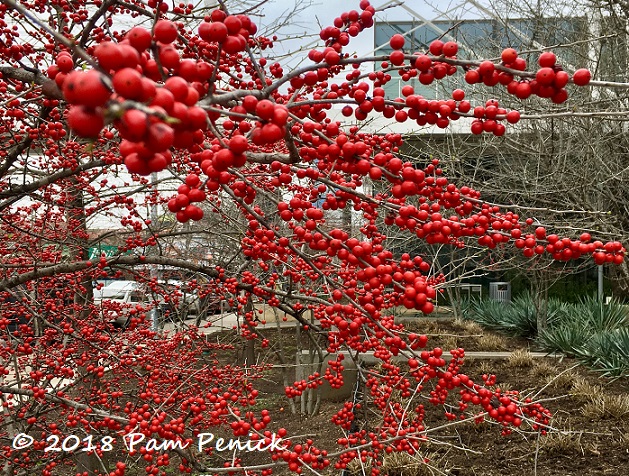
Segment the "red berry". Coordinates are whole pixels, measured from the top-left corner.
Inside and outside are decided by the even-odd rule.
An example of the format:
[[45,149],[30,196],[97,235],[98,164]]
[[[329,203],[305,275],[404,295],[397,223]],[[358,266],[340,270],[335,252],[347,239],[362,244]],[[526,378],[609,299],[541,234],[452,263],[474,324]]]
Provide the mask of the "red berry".
[[135,142],[139,142],[143,140],[148,130],[148,119],[147,114],[141,111],[133,109],[128,109],[123,115],[119,122],[118,128],[123,138]]
[[125,43],[121,43],[118,47],[121,55],[121,63],[114,69],[121,69],[126,67],[135,69],[139,64],[141,59],[137,50],[129,44]]
[[528,98],[532,94],[532,90],[531,86],[529,82],[521,82],[517,85],[515,95],[520,99],[524,99]]
[[553,83],[553,87],[557,89],[560,89],[566,86],[569,81],[570,77],[568,73],[562,70],[555,73],[555,77]]
[[262,138],[264,144],[273,143],[281,139],[284,135],[284,131],[281,127],[274,123],[267,123],[262,128]]
[[171,45],[165,45],[159,47],[159,59],[162,67],[165,68],[174,69],[178,68],[180,61],[180,57],[178,51]]
[[165,88],[169,90],[173,95],[175,101],[183,102],[188,95],[188,89],[189,85],[187,81],[181,77],[177,76],[172,76],[166,80],[164,84]]
[[414,94],[414,90],[413,86],[409,85],[405,85],[401,90],[402,96],[407,97]]
[[405,59],[405,56],[403,52],[399,50],[396,50],[391,53],[389,57],[390,62],[394,65],[398,66],[403,64]]
[[555,54],[549,51],[545,52],[543,52],[538,59],[538,62],[539,66],[543,68],[548,67],[553,67],[556,63],[556,59],[557,59]]
[[150,172],[158,172],[163,170],[167,168],[170,163],[171,162],[167,156],[161,153],[156,153],[147,161],[146,165]]
[[138,100],[142,102],[147,102],[152,101],[156,94],[156,87],[155,82],[147,77],[142,77],[142,93]]
[[242,105],[245,109],[248,112],[252,113],[254,112],[258,102],[258,100],[255,96],[251,95],[246,95],[242,100]]
[[185,181],[186,185],[191,188],[197,187],[200,183],[200,179],[198,175],[196,174],[190,174],[186,177]]
[[190,200],[187,194],[179,193],[178,194],[175,199],[178,207],[182,209],[186,207],[190,204]]
[[178,30],[176,25],[172,21],[162,19],[158,21],[155,25],[153,34],[156,41],[167,44],[175,41],[178,35]]
[[239,33],[242,27],[242,22],[237,16],[233,15],[229,15],[223,20],[223,24],[227,27],[228,34],[235,35]]
[[481,62],[478,69],[479,74],[484,77],[490,76],[494,73],[495,69],[495,67],[494,63],[488,60]]
[[184,212],[185,216],[189,219],[196,221],[198,221],[202,219],[204,214],[202,209],[194,205],[189,205],[185,207]]
[[232,151],[228,149],[221,149],[215,153],[212,160],[214,168],[219,171],[223,171],[232,166],[234,162],[235,157]]
[[399,34],[396,34],[391,37],[389,43],[392,49],[397,50],[402,49],[404,45],[405,41],[405,39],[403,35]]
[[236,35],[230,35],[223,41],[222,47],[225,52],[229,54],[234,54],[244,50],[246,46],[246,41],[242,35],[238,34]]
[[600,265],[605,264],[606,260],[606,253],[602,252],[598,251],[600,252],[596,252],[593,254],[594,260],[597,265]]
[[199,34],[205,41],[222,43],[227,38],[228,34],[228,30],[224,23],[217,22],[207,24],[205,23],[199,27]]
[[563,88],[558,90],[551,96],[551,98],[552,102],[556,104],[561,104],[568,100],[568,94],[567,89]]
[[242,154],[248,149],[249,145],[248,141],[246,137],[242,135],[236,135],[230,140],[228,145],[230,150],[235,154]]
[[60,71],[66,73],[70,72],[74,67],[74,63],[70,55],[64,54],[65,55],[59,54],[55,61]]
[[427,72],[430,68],[432,65],[432,61],[429,56],[425,55],[418,55],[416,59],[415,60],[415,66],[419,71],[423,72]]
[[115,92],[127,99],[138,99],[142,94],[142,76],[137,70],[130,68],[124,68],[114,74],[112,80]]
[[520,71],[524,71],[527,67],[527,63],[525,59],[523,58],[517,57],[512,66],[512,68]]
[[256,114],[263,120],[269,120],[273,117],[274,113],[274,107],[275,107],[273,102],[267,99],[263,99],[257,103],[255,110]]
[[507,48],[503,50],[501,54],[501,58],[504,64],[510,64],[514,62],[518,57],[518,54],[516,50],[512,48]]
[[118,69],[122,62],[122,52],[117,43],[112,42],[104,42],[98,45],[94,50],[94,55],[98,61],[100,66],[106,71]]
[[192,107],[188,108],[188,123],[191,129],[200,129],[205,130],[207,127],[207,114],[205,110],[197,106]]
[[443,46],[442,50],[444,55],[448,57],[452,57],[456,55],[458,51],[458,45],[456,42],[452,41],[447,41]]
[[175,213],[179,211],[180,209],[177,204],[176,199],[172,198],[167,202],[167,206],[170,212]]
[[465,79],[466,83],[471,84],[476,84],[480,82],[481,78],[480,74],[478,70],[468,70],[465,74]]
[[129,172],[144,176],[149,175],[151,171],[146,160],[143,160],[137,153],[133,153],[125,157],[124,163]]
[[223,11],[219,9],[218,9],[211,11],[210,17],[212,22],[223,22],[227,16],[227,14]]
[[147,132],[146,141],[146,145],[152,152],[163,152],[173,146],[175,135],[174,130],[168,125],[162,122],[156,122],[158,123],[151,124]]
[[152,41],[152,37],[150,31],[144,28],[139,26],[135,26],[125,35],[125,39],[129,41],[129,44],[137,50],[137,51],[142,52],[150,48]]
[[583,86],[588,85],[591,79],[591,74],[589,70],[587,69],[578,69],[574,74],[572,79],[574,84],[578,86]]
[[289,115],[288,109],[283,105],[277,105],[277,103],[274,107],[272,122],[279,126],[283,126],[287,123]]
[[457,89],[452,92],[452,97],[455,101],[459,101],[463,100],[465,96],[465,92],[464,91],[460,89]]
[[444,43],[440,40],[435,40],[430,43],[429,49],[430,53],[435,56],[439,56],[443,54],[443,49]]
[[104,120],[102,115],[91,108],[80,105],[76,105],[71,107],[68,113],[68,124],[72,131],[81,137],[88,138],[96,138],[104,126]]
[[536,80],[540,85],[544,86],[548,86],[552,84],[555,78],[555,73],[553,69],[549,67],[544,67],[537,71],[536,76]]
[[78,71],[74,71],[69,74],[64,81],[62,90],[65,98],[70,104],[81,104],[93,108],[102,106],[110,99],[111,93],[110,89],[105,85],[103,76],[97,70],[91,70],[86,72]]
[[172,111],[175,102],[173,94],[169,90],[165,88],[156,88],[155,94],[150,106],[155,107],[160,107],[168,113]]
[[510,124],[514,124],[520,121],[520,115],[519,111],[514,110],[507,112],[506,119]]
[[206,198],[206,193],[203,191],[197,188],[192,188],[188,194],[189,197],[191,202],[201,202],[205,200]]
[[479,120],[474,120],[471,125],[471,130],[472,134],[478,135],[482,133],[484,129],[483,122]]

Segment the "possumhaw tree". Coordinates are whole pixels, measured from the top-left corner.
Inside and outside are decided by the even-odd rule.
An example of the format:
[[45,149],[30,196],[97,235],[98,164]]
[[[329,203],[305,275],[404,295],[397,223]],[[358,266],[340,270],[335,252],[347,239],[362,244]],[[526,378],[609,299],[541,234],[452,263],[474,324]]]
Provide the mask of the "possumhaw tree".
[[[464,349],[429,349],[426,337],[408,332],[393,319],[395,308],[405,307],[429,314],[442,279],[422,257],[389,252],[384,226],[394,226],[419,240],[462,248],[469,239],[489,248],[514,246],[528,257],[546,252],[558,260],[583,259],[619,263],[626,253],[621,243],[597,241],[588,235],[560,237],[511,212],[482,201],[478,191],[449,182],[436,159],[419,166],[396,157],[403,140],[401,134],[375,134],[334,118],[335,110],[360,122],[376,115],[395,121],[447,127],[454,120],[470,120],[471,132],[501,135],[521,118],[518,111],[505,111],[493,100],[473,108],[459,89],[443,100],[425,100],[406,85],[402,98],[387,98],[382,87],[394,75],[427,83],[452,74],[465,74],[466,80],[504,88],[522,99],[534,94],[559,103],[567,98],[567,88],[594,84],[588,71],[563,72],[548,51],[531,70],[511,48],[504,51],[500,61],[457,60],[457,43],[434,41],[428,51],[406,51],[403,36],[392,36],[390,56],[355,57],[350,54],[353,39],[374,24],[376,9],[365,0],[320,31],[321,45],[308,52],[303,67],[289,71],[269,58],[275,39],[260,35],[252,17],[225,3],[212,10],[149,0],[83,2],[2,0],[2,20],[0,210],[2,231],[0,387],[3,405],[0,453],[5,474],[54,474],[76,467],[78,473],[123,475],[130,467],[142,466],[148,475],[170,471],[216,473],[247,469],[248,474],[344,468],[358,458],[377,473],[383,455],[392,452],[418,453],[429,437],[424,424],[425,404],[443,406],[445,421],[492,420],[504,431],[545,431],[551,414],[540,404],[495,387],[492,375],[476,382],[462,372]],[[356,402],[346,402],[332,420],[346,433],[332,452],[313,439],[291,438],[267,410],[255,410],[257,381],[267,364],[226,365],[219,357],[226,345],[208,343],[198,328],[170,334],[156,332],[143,305],[132,308],[129,328],[119,333],[111,325],[111,309],[93,304],[94,281],[131,275],[161,293],[153,266],[175,269],[203,278],[187,283],[200,293],[231,300],[243,321],[242,338],[268,345],[259,329],[255,305],[262,302],[294,318],[321,352],[334,355],[328,369],[286,387],[286,397],[296,399],[327,381],[333,388],[343,385],[344,362],[370,350],[382,363],[381,371],[362,369],[360,376],[371,407],[380,417],[365,426],[354,426]],[[146,210],[161,206],[182,225],[172,231],[186,233],[209,217],[242,232],[236,254],[221,265],[173,257],[163,245],[166,235]],[[95,239],[88,223],[96,216],[119,221],[118,253],[90,259],[89,250]],[[211,432],[251,444],[220,462],[221,452],[212,445],[198,449],[199,434]],[[338,211],[349,209],[360,230],[338,226]],[[147,443],[125,451],[124,435],[142,433]],[[157,185],[166,179],[177,182],[176,192],[164,194]],[[247,467],[247,449],[265,450]],[[361,72],[362,64],[374,65],[372,73]]]

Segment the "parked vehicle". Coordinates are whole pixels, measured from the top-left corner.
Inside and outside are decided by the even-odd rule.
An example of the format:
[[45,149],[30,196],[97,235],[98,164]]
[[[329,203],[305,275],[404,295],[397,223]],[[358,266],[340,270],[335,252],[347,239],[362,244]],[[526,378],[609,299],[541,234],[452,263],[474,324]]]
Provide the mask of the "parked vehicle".
[[201,313],[213,313],[220,309],[220,300],[216,298],[209,299],[205,297],[201,300],[195,289],[191,290],[183,283],[178,281],[160,282],[158,289],[153,290],[146,285],[135,281],[121,280],[108,282],[100,289],[94,291],[94,303],[101,306],[105,305],[107,314],[114,318],[113,322],[116,327],[127,327],[131,309],[139,307],[147,312],[153,309],[157,310],[159,318],[164,321],[180,322],[192,316],[197,316]]
[[138,305],[148,305],[149,301],[144,286],[134,281],[112,281],[100,289],[94,290],[94,302],[96,305],[105,306],[109,316],[113,318],[113,323],[116,327],[125,328],[130,317],[130,309]]
[[0,297],[0,307],[3,312],[2,316],[5,323],[2,328],[7,330],[11,333],[16,332],[19,328],[20,325],[28,324],[30,321],[25,309],[19,309],[19,300],[16,296],[3,293]]
[[94,299],[95,303],[100,303],[104,300],[113,300],[131,302],[132,298],[140,296],[142,292],[140,284],[135,281],[124,281],[114,281],[106,282],[102,288],[94,290]]

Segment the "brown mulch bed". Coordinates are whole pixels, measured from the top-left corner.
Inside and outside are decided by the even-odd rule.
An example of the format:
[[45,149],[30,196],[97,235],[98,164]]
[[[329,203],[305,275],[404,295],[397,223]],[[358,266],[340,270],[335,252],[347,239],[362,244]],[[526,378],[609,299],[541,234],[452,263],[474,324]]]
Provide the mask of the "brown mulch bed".
[[[544,475],[548,476],[617,475],[629,474],[629,381],[625,379],[611,380],[602,378],[595,372],[584,368],[571,359],[523,359],[484,360],[467,359],[462,371],[478,382],[484,372],[497,375],[497,385],[504,389],[516,389],[539,400],[553,412],[552,429],[546,437],[533,433],[515,432],[508,436],[501,436],[499,427],[488,423],[465,423],[449,428],[424,447],[422,456],[429,460],[425,466],[416,458],[390,457],[383,474],[416,476],[438,474],[465,476]],[[283,383],[278,371],[269,374],[261,390],[260,407],[272,410],[274,428],[285,427],[290,434],[313,438],[320,446],[332,451],[338,451],[335,442],[343,433],[330,423],[330,419],[343,403],[323,401],[319,415],[309,417],[292,414],[283,393]],[[534,350],[527,339],[509,338],[485,331],[470,323],[441,318],[419,320],[405,324],[407,328],[430,335],[429,346],[460,347],[470,351],[494,351]],[[427,412],[427,426],[436,426],[444,422],[443,418],[430,422],[437,409]],[[257,455],[258,460],[247,458],[249,463],[266,463],[269,455]],[[325,474],[341,474],[330,468]],[[362,474],[358,471],[344,474]]]

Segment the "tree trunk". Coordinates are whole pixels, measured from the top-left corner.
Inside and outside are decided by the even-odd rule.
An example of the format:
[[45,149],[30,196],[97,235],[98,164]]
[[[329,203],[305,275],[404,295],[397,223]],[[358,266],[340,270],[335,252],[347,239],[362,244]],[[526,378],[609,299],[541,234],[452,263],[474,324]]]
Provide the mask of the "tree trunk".
[[537,333],[548,328],[548,301],[549,279],[548,273],[543,269],[535,272],[532,278],[532,298],[536,310],[537,322]]
[[[243,352],[241,361],[242,365],[246,366],[250,366],[255,364],[255,340],[251,339],[247,339],[244,344]],[[254,308],[251,296],[249,294],[247,297],[247,301],[244,308],[244,312],[245,314],[253,312]],[[246,318],[244,320],[244,325],[248,327],[248,322]],[[250,332],[255,332],[255,328],[250,328]]]
[[[75,236],[71,236],[75,241],[75,245],[79,250],[77,260],[86,261],[89,257],[89,244],[87,238],[87,228],[85,212],[85,204],[83,195],[78,186],[69,188],[69,192],[72,196],[67,213],[69,219],[68,222],[73,224]],[[73,294],[73,302],[76,306],[76,313],[74,317],[77,322],[85,319],[89,317],[90,311],[89,305],[93,302],[93,286],[92,279],[86,272],[81,279],[81,287],[86,291],[82,291],[80,287],[76,288]],[[95,476],[101,473],[102,468],[97,455],[80,452],[75,455],[78,473],[86,474],[89,476]],[[87,375],[84,367],[79,367],[77,372],[80,378],[86,378]],[[98,380],[95,376],[91,381],[94,386],[100,385]]]

